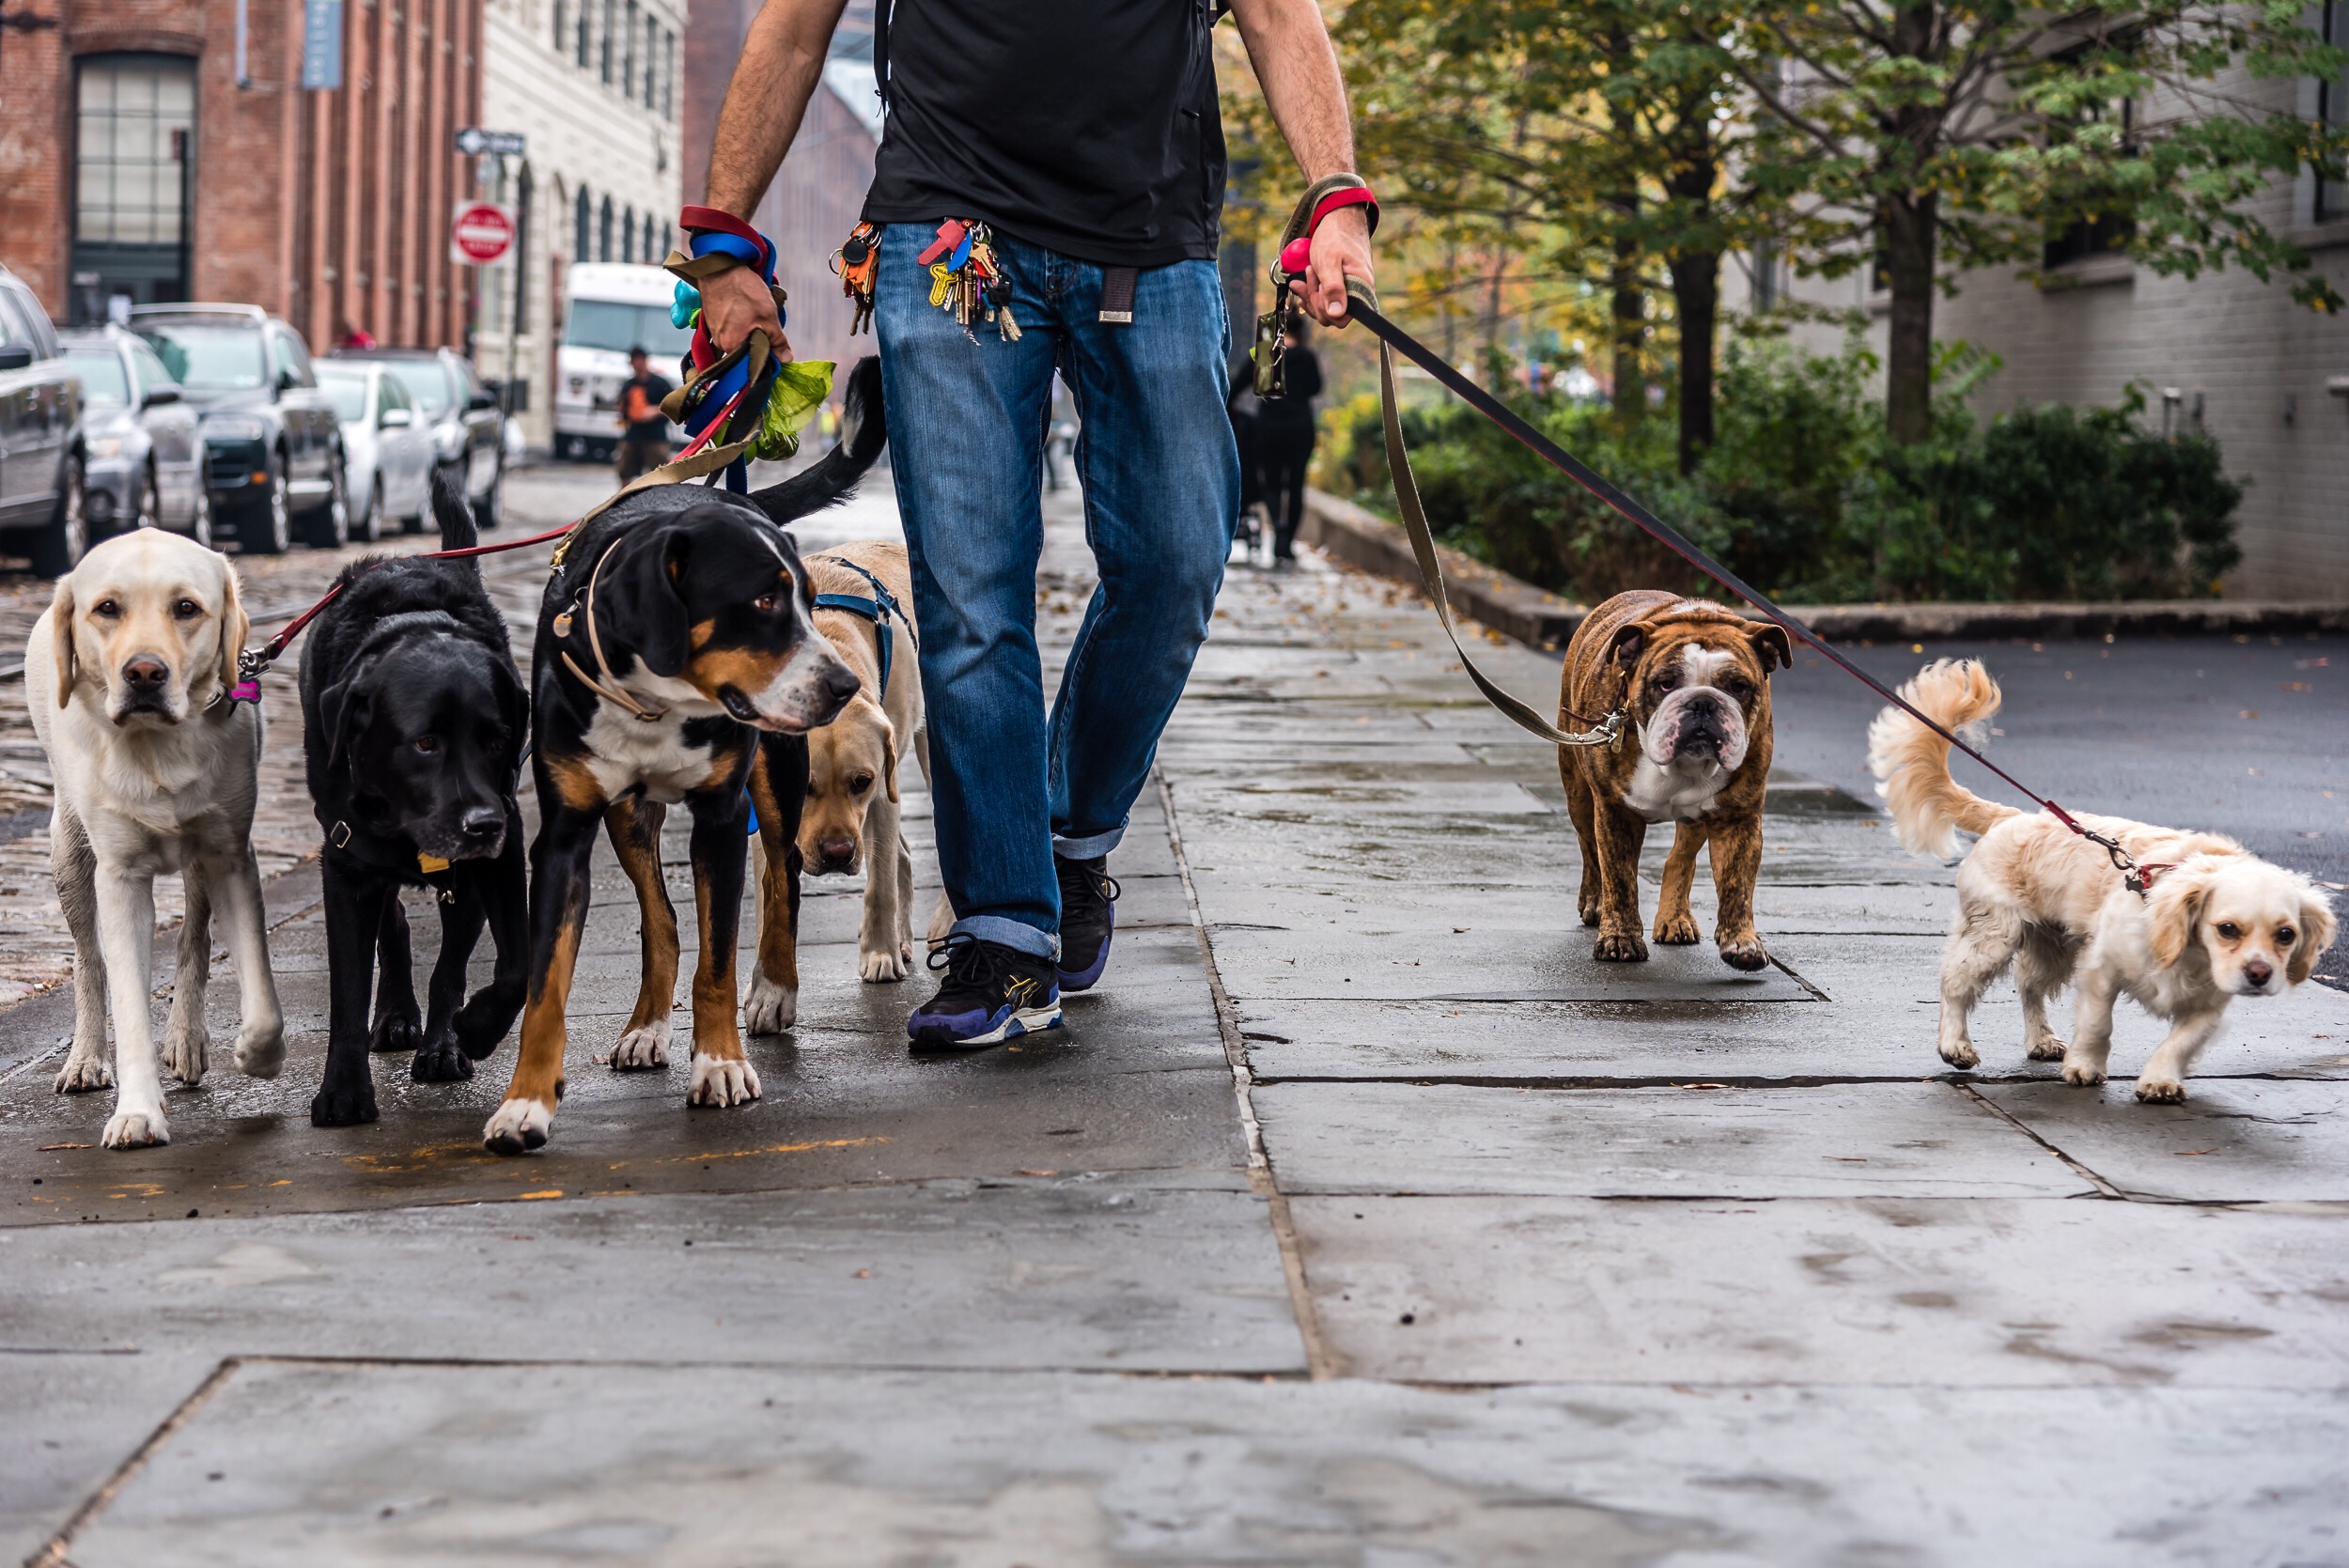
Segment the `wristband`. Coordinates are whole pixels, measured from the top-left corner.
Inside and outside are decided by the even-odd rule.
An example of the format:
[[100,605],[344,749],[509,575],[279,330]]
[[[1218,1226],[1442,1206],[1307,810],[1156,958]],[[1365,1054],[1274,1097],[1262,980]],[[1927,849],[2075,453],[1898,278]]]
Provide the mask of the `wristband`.
[[1333,212],[1351,207],[1365,207],[1368,228],[1375,234],[1379,215],[1378,203],[1367,184],[1354,175],[1336,175],[1316,182],[1302,197],[1284,234],[1278,259],[1279,270],[1286,276],[1299,276],[1309,271],[1312,238],[1322,223]]

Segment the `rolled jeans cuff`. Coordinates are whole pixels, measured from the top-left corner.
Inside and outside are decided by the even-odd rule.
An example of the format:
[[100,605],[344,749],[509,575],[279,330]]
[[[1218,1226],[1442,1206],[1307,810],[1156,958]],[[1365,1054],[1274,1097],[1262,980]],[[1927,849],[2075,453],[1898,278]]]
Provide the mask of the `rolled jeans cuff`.
[[1122,826],[1106,831],[1080,837],[1069,837],[1055,833],[1052,838],[1052,848],[1055,855],[1068,860],[1088,860],[1105,856],[1115,848],[1122,840],[1125,830]]
[[979,939],[994,942],[1026,954],[1056,960],[1060,957],[1060,941],[1057,935],[1007,917],[981,915],[957,920],[951,929],[953,934],[967,934]]

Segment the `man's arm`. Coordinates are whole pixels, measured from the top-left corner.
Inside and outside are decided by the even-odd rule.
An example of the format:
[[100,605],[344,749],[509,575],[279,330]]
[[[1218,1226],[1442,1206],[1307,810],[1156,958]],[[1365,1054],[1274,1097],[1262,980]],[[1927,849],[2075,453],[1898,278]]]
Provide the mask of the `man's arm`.
[[[1232,0],[1232,8],[1268,105],[1309,185],[1330,174],[1355,172],[1353,141],[1342,74],[1316,0]],[[1325,324],[1343,326],[1346,313],[1346,276],[1373,277],[1368,223],[1358,206],[1334,212],[1315,233],[1309,274],[1294,287],[1310,314]]]
[[[771,180],[798,130],[820,75],[845,0],[766,0],[750,29],[720,111],[709,167],[706,203],[748,221]],[[704,314],[712,339],[722,351],[731,351],[755,328],[763,328],[781,357],[790,357],[771,295],[751,267],[738,267],[706,280],[701,287]]]

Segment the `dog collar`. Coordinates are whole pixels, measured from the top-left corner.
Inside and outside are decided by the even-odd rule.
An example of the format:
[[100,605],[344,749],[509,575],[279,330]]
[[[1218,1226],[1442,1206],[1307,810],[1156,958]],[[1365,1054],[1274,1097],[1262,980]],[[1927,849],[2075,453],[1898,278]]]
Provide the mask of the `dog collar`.
[[856,563],[835,556],[820,558],[830,564],[841,566],[863,578],[873,588],[872,598],[842,594],[821,594],[813,598],[814,610],[836,610],[857,614],[872,622],[876,626],[879,668],[879,699],[886,700],[893,660],[893,618],[905,624],[911,639],[911,620],[879,578]]
[[604,567],[627,536],[616,536],[597,560],[581,602],[574,610],[566,610],[556,616],[552,629],[558,640],[568,640],[574,613],[583,617],[591,652],[599,675],[590,675],[566,648],[561,651],[561,661],[578,680],[600,696],[622,707],[640,722],[652,722],[666,717],[667,710],[647,708],[621,686],[610,668],[601,646],[595,613],[596,588]]

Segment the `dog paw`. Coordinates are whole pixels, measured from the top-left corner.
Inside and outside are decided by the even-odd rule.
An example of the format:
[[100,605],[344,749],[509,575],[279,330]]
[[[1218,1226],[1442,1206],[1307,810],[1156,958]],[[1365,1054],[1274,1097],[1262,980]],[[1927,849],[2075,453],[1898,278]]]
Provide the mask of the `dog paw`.
[[70,1056],[55,1077],[53,1086],[55,1093],[63,1094],[91,1092],[111,1087],[114,1081],[111,1066],[102,1054],[83,1055],[77,1051]]
[[418,1083],[452,1082],[469,1079],[474,1076],[473,1060],[461,1048],[453,1031],[445,1032],[418,1048],[411,1062],[411,1078]]
[[1600,923],[1601,917],[1599,908],[1595,905],[1579,906],[1579,914],[1581,924],[1586,927],[1595,928]]
[[1943,1040],[1937,1047],[1939,1056],[1951,1065],[1962,1069],[1970,1069],[1978,1065],[1980,1061],[1979,1051],[1967,1040],[1960,1039],[1955,1041]]
[[2092,1086],[2103,1083],[2108,1076],[2103,1065],[2067,1060],[2061,1073],[2061,1079],[2064,1083],[2076,1086]]
[[1596,939],[1593,952],[1594,958],[1602,962],[1629,962],[1645,961],[1648,956],[1645,942],[1636,934],[1603,935]]
[[2027,1055],[2030,1060],[2040,1062],[2061,1062],[2067,1055],[2067,1043],[2050,1031],[2042,1030],[2028,1045]]
[[[771,981],[762,972],[754,972],[743,1007],[743,1032],[750,1035],[778,1034],[789,1030],[796,1021],[797,993]],[[867,971],[865,979],[875,978]]]
[[324,1085],[314,1098],[311,1109],[312,1125],[322,1127],[353,1126],[377,1121],[378,1113],[371,1079],[360,1079],[354,1082]]
[[183,1026],[176,1017],[167,1027],[162,1046],[161,1060],[163,1069],[187,1086],[194,1086],[201,1081],[208,1065],[209,1031],[200,1018],[190,1019]]
[[868,983],[896,982],[904,979],[910,970],[910,952],[893,943],[884,948],[861,950],[859,957],[859,971],[862,979]]
[[371,1052],[414,1052],[424,1045],[422,1020],[418,1017],[391,1013],[377,1017],[370,1031],[368,1048]]
[[1719,950],[1722,961],[1733,969],[1749,972],[1760,970],[1766,967],[1768,961],[1766,950],[1758,939],[1748,938],[1720,943]]
[[119,1110],[107,1121],[101,1135],[102,1146],[113,1149],[120,1149],[164,1145],[170,1141],[166,1119],[161,1108],[146,1110]]
[[664,1017],[625,1032],[610,1052],[598,1059],[615,1071],[640,1071],[664,1068],[670,1063],[667,1049],[670,1032],[670,1019]]
[[509,1099],[502,1103],[485,1126],[483,1137],[486,1148],[500,1155],[519,1155],[543,1146],[548,1140],[553,1109],[536,1099]]
[[272,1026],[265,1029],[249,1029],[241,1032],[234,1054],[235,1065],[246,1076],[262,1079],[275,1079],[283,1065],[285,1047],[282,1026]]
[[1701,941],[1701,933],[1693,914],[1684,912],[1673,916],[1659,914],[1656,924],[1653,939],[1659,945],[1691,945]]
[[694,1057],[687,1099],[689,1105],[721,1107],[733,1106],[759,1098],[762,1093],[756,1074],[747,1061],[720,1059],[707,1054]]
[[2187,1096],[2184,1082],[2174,1079],[2147,1074],[2139,1077],[2136,1085],[2136,1097],[2141,1104],[2175,1104],[2185,1102]]

